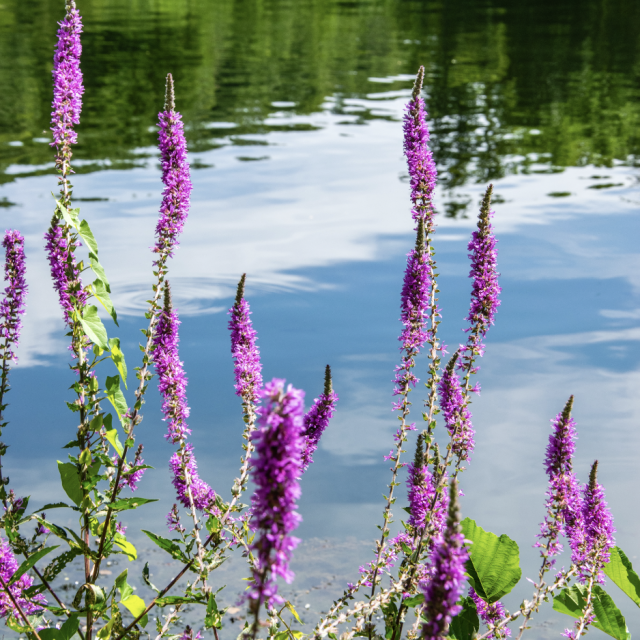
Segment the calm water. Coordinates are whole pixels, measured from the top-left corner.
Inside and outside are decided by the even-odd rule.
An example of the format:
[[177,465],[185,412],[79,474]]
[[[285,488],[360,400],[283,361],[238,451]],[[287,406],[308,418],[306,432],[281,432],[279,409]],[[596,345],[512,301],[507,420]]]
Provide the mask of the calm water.
[[[76,159],[75,197],[96,233],[122,323],[109,331],[123,340],[130,370],[136,365],[141,317],[151,283],[151,245],[161,190],[154,127],[167,71],[176,78],[177,106],[185,115],[194,185],[192,210],[170,277],[183,322],[181,352],[190,380],[191,421],[202,475],[226,498],[240,455],[241,413],[233,391],[226,316],[239,275],[245,271],[267,378],[283,376],[306,391],[309,403],[321,390],[324,364],[332,364],[340,408],[304,481],[296,601],[321,610],[368,557],[389,473],[382,457],[392,446],[391,380],[397,359],[398,305],[405,255],[413,244],[400,120],[417,66],[424,64],[432,140],[439,168],[437,249],[441,278],[444,341],[452,346],[461,341],[470,288],[466,247],[481,193],[490,180],[495,185],[503,300],[480,372],[482,395],[472,404],[478,443],[471,467],[463,478],[463,512],[497,533],[507,533],[520,543],[524,576],[537,576],[537,552],[530,547],[543,515],[545,480],[542,464],[550,420],[573,392],[580,435],[576,466],[582,480],[596,456],[618,528],[617,542],[638,565],[639,416],[640,266],[636,240],[640,231],[637,160],[640,156],[640,5],[632,1],[486,2],[184,0],[156,1],[78,0],[85,22],[83,67],[86,91]],[[64,331],[42,250],[55,185],[48,131],[51,57],[62,1],[4,0],[0,12],[0,212],[5,227],[17,227],[27,236],[30,294],[19,366],[15,371],[4,441],[11,445],[6,461],[14,490],[50,501],[60,497],[53,458],[76,428],[61,400],[70,384]],[[158,398],[151,392],[138,436],[155,471],[143,479],[140,495],[172,494]],[[161,532],[167,503],[130,516],[130,534],[143,523]],[[638,610],[610,585],[632,631],[640,627]],[[551,616],[552,622],[532,629],[531,638],[555,637],[566,620]],[[507,602],[515,606],[530,592],[524,580]],[[158,556],[157,573],[169,572]],[[413,403],[419,420],[420,390]],[[244,571],[238,562],[227,573]]]

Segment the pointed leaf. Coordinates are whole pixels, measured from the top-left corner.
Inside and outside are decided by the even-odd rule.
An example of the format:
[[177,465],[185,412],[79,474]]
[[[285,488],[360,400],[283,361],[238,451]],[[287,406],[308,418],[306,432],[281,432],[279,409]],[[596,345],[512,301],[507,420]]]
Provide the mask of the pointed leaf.
[[123,352],[122,352],[119,338],[112,338],[108,340],[111,352],[111,357],[122,377],[126,389],[127,387],[127,368]]
[[93,282],[94,294],[95,296],[100,302],[113,319],[115,323],[118,327],[117,314],[105,285],[101,279],[97,279]]
[[26,560],[22,563],[13,575],[7,585],[11,585],[14,583],[25,573],[30,569],[43,557],[58,547],[59,546],[53,546],[51,547],[47,547],[34,553]]
[[82,219],[78,228],[78,231],[82,239],[83,239],[89,250],[89,251],[97,256],[98,252],[98,246],[94,236],[87,221]]
[[117,501],[110,506],[113,511],[122,511],[126,510],[135,509],[145,504],[155,502],[159,500],[155,499],[134,498],[128,498],[124,499],[121,499]]
[[67,209],[60,201],[56,201],[57,203],[57,207],[66,223],[77,230],[79,226],[79,209]]
[[480,627],[480,622],[476,608],[476,604],[472,598],[462,598],[462,610],[451,622],[449,629],[449,636],[458,640],[472,640]]
[[[136,595],[132,595],[125,599],[120,602],[132,613],[135,619],[144,612],[146,608],[146,606],[142,598]],[[140,619],[139,624],[143,627],[147,626],[148,621],[148,615],[146,614]]]
[[78,630],[79,624],[79,619],[77,614],[71,614],[67,620],[62,625],[60,629],[52,628],[42,629],[38,632],[41,640],[71,640]]
[[618,547],[614,547],[611,551],[611,555],[610,562],[604,566],[604,572],[621,590],[640,607],[640,578],[634,570],[630,561],[624,552]]
[[93,305],[88,305],[84,310],[82,317],[80,321],[86,334],[92,342],[96,344],[101,348],[105,350],[109,349],[108,342],[108,338],[106,330],[101,320],[98,315],[97,307]]
[[106,431],[105,434],[106,439],[110,442],[120,457],[121,457],[124,449],[120,441],[119,436],[117,430],[115,428]]
[[107,278],[106,273],[99,261],[97,255],[90,253],[89,255],[91,267],[95,274],[104,284],[107,292],[111,293],[110,285]]
[[187,558],[182,550],[176,542],[170,540],[146,530],[142,530],[155,544],[169,553],[174,558],[186,562]]
[[130,561],[137,559],[137,553],[136,549],[133,544],[127,541],[125,537],[120,534],[116,534],[114,538],[114,542],[127,556]]
[[519,564],[519,548],[517,543],[504,534],[500,536],[484,530],[476,524],[474,520],[467,518],[462,522],[462,530],[466,538],[473,542],[468,548],[469,556],[466,567],[470,582],[479,596],[488,603],[494,603],[512,590],[520,579],[522,573]]
[[128,412],[128,406],[120,387],[120,378],[117,374],[116,376],[107,376],[105,385],[107,397],[114,407],[121,421],[122,421],[122,416]]
[[58,460],[58,468],[60,475],[63,489],[68,496],[75,504],[79,506],[83,498],[83,493],[80,483],[80,479],[76,465],[69,463],[63,463]]

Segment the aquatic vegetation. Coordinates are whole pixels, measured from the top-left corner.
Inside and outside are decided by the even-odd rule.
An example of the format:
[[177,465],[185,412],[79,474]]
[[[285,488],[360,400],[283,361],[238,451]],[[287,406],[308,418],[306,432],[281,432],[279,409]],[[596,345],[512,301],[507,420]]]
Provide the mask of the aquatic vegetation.
[[[392,407],[400,424],[388,459],[392,465],[379,536],[369,562],[311,630],[302,631],[285,618],[285,609],[302,625],[294,606],[284,598],[278,580],[294,581],[291,563],[298,541],[300,483],[337,409],[338,396],[327,364],[323,390],[305,413],[305,393],[279,378],[263,383],[261,356],[242,274],[228,323],[236,393],[242,402],[243,456],[228,502],[199,476],[194,443],[189,441],[187,377],[179,351],[179,315],[173,307],[168,275],[179,238],[187,221],[192,187],[185,139],[172,76],[167,76],[165,105],[159,116],[159,151],[164,186],[150,268],[154,277],[135,391],[128,388],[128,370],[119,338],[110,336],[92,300],[98,300],[117,327],[110,286],[90,224],[72,206],[70,143],[76,143],[83,90],[79,64],[81,19],[73,0],[67,0],[67,15],[60,24],[54,69],[53,131],[61,193],[45,240],[51,274],[71,342],[74,401],[66,403],[72,414],[68,462],[58,462],[62,487],[69,500],[28,513],[31,497],[18,497],[0,473],[0,496],[5,510],[0,521],[0,616],[12,630],[37,640],[103,640],[140,639],[155,614],[157,638],[200,639],[204,630],[225,634],[226,609],[219,607],[210,576],[234,551],[249,563],[246,593],[240,600],[246,612],[240,637],[285,640],[367,637],[371,640],[505,638],[516,634],[520,640],[541,603],[553,597],[555,609],[577,619],[565,637],[580,638],[592,625],[621,640],[629,637],[624,618],[603,587],[606,575],[635,601],[640,580],[623,551],[615,546],[615,527],[594,462],[588,482],[582,487],[572,467],[577,433],[572,396],[553,422],[544,464],[549,478],[545,517],[535,543],[542,561],[533,596],[510,613],[502,599],[520,583],[519,546],[506,535],[497,536],[461,514],[461,487],[477,439],[470,408],[486,340],[500,305],[497,241],[491,221],[492,185],[487,187],[469,245],[471,296],[465,339],[445,366],[441,366],[437,272],[432,240],[437,220],[432,200],[437,177],[421,91],[425,70],[420,68],[404,120],[404,146],[411,183],[411,219],[417,239],[409,254],[400,294],[400,362],[395,369]],[[151,554],[142,575],[152,597],[135,594],[124,571],[107,587],[100,566],[116,553],[137,559],[138,551],[127,537],[126,511],[145,507],[152,499],[122,496],[125,489],[134,492],[147,468],[136,440],[152,370],[157,377],[168,441],[177,448],[168,460],[173,488],[166,522],[173,539],[143,529],[151,542],[181,567],[161,590],[150,583]],[[0,308],[4,338],[0,411],[5,412],[10,366],[15,361],[27,289],[24,239],[13,229],[4,236],[6,286]],[[403,532],[391,538],[392,515],[407,442],[417,430],[415,455],[407,474],[408,515]],[[418,380],[416,372],[419,356],[428,359],[422,430],[410,418]],[[73,561],[83,564],[84,580],[69,602],[55,578]],[[563,537],[570,546],[570,565],[546,579],[562,549]],[[200,611],[203,630],[184,625],[182,615],[188,608]],[[64,526],[58,512],[80,516],[76,528]],[[254,487],[249,506],[240,502],[251,478]],[[80,276],[92,269],[96,280],[84,285]],[[52,560],[48,554],[65,546]],[[89,258],[79,258],[83,246]]]

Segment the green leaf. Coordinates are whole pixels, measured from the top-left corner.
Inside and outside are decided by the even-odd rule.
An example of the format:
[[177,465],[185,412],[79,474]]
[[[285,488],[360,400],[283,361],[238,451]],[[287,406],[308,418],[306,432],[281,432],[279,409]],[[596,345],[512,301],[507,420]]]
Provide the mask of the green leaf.
[[146,562],[142,572],[142,576],[144,583],[152,589],[159,594],[160,590],[150,581],[150,572],[148,562]]
[[74,558],[81,554],[78,549],[71,549],[63,553],[59,556],[53,559],[53,561],[44,569],[43,574],[44,578],[49,581],[54,579]]
[[126,599],[133,594],[133,588],[129,585],[127,581],[128,573],[128,569],[124,569],[117,577],[115,581],[115,586],[118,590],[122,599]]
[[213,533],[217,532],[221,529],[221,525],[219,520],[216,516],[210,515],[206,522],[206,527],[209,533]]
[[124,356],[120,346],[120,338],[112,338],[108,340],[111,352],[111,357],[121,376],[126,389],[127,387],[127,368]]
[[218,609],[217,604],[215,598],[215,594],[211,593],[208,600],[204,622],[204,627],[207,629],[214,627],[221,628],[222,624],[222,617]]
[[[144,612],[146,608],[146,605],[143,599],[136,595],[132,595],[121,601],[121,604],[125,606],[132,614],[136,618]],[[140,619],[139,623],[142,627],[146,627],[148,620],[148,615],[146,614]]]
[[[82,610],[89,609],[93,610],[100,609],[105,602],[105,595],[103,590],[99,586],[92,584],[86,583],[81,585],[74,598],[72,605],[76,610]],[[85,598],[84,606],[82,606],[82,596],[84,592]]]
[[100,302],[113,319],[115,323],[118,327],[117,314],[109,294],[104,283],[101,279],[97,279],[93,282],[94,294],[95,296]]
[[51,628],[43,629],[38,632],[41,640],[70,640],[75,635],[78,630],[79,624],[79,619],[77,614],[72,614],[62,625],[60,629]]
[[135,509],[145,504],[155,502],[159,500],[155,499],[134,498],[125,498],[117,501],[111,505],[112,511],[121,511]]
[[186,562],[187,558],[182,550],[174,541],[170,540],[146,530],[142,530],[155,544],[170,554],[173,558]]
[[107,376],[106,381],[106,395],[114,407],[121,421],[122,421],[122,416],[128,411],[128,406],[120,387],[120,378],[117,374],[116,376]]
[[410,608],[414,607],[423,603],[425,598],[424,594],[417,594],[417,595],[406,598],[401,602],[405,607]]
[[156,602],[160,606],[174,605],[181,604],[204,604],[205,600],[201,597],[191,596],[186,597],[184,596],[165,596],[167,597],[157,598]]
[[64,463],[57,461],[63,489],[69,498],[78,506],[81,504],[83,497],[82,489],[80,483],[80,479],[76,465],[69,463]]
[[461,602],[463,609],[451,622],[449,633],[450,637],[460,640],[471,640],[479,629],[479,620],[475,603],[471,597],[464,597]]
[[466,567],[470,582],[479,596],[488,603],[494,603],[512,590],[520,579],[522,573],[519,564],[519,548],[517,543],[504,534],[500,536],[484,530],[468,517],[462,523],[462,530],[466,538],[473,542],[469,547],[469,558]]
[[107,292],[111,293],[110,285],[106,276],[106,274],[96,255],[91,252],[89,255],[91,267],[95,274],[104,284]]
[[137,559],[137,552],[133,544],[127,541],[125,537],[121,534],[116,533],[114,537],[114,543],[126,554],[130,561]]
[[49,503],[43,506],[39,511],[47,511],[52,509],[61,508],[70,508],[68,507],[70,506],[65,503],[61,502],[56,502],[58,503]]
[[630,561],[624,552],[618,547],[614,547],[611,551],[611,557],[609,562],[604,567],[604,573],[628,596],[633,600],[636,605],[640,606],[640,578],[634,570]]
[[90,252],[97,256],[98,252],[98,246],[94,236],[87,221],[86,220],[82,220],[79,225],[78,230],[79,234],[84,241],[88,248]]
[[302,624],[301,620],[296,610],[292,604],[288,601],[287,601],[285,605],[296,619],[298,623]]
[[98,314],[96,305],[89,305],[83,310],[83,315],[80,319],[81,324],[85,332],[89,339],[103,349],[108,349],[108,339],[106,330]]
[[[595,617],[593,624],[594,626],[617,640],[630,640],[631,636],[626,625],[624,617],[611,598],[597,583],[593,588],[593,610]],[[570,588],[566,588],[554,597],[553,609],[577,619],[581,617],[583,611],[586,607],[586,599],[587,587],[579,583]]]
[[78,216],[79,212],[79,209],[67,209],[60,201],[56,201],[57,207],[66,223],[77,230],[79,225],[79,220]]
[[117,452],[120,457],[121,457],[124,449],[119,439],[118,431],[114,428],[105,432],[105,436]]
[[58,548],[58,546],[53,546],[51,547],[47,547],[34,553],[26,560],[22,563],[13,575],[8,583],[9,586],[16,582],[20,577],[30,569],[43,557],[52,551]]

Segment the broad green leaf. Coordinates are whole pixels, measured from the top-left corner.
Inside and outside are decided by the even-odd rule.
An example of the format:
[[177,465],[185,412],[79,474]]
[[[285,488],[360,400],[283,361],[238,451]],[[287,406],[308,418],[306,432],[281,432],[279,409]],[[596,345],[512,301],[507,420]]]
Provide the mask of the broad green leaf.
[[89,255],[91,267],[95,274],[104,284],[107,292],[111,293],[110,285],[106,276],[104,269],[100,263],[96,254],[90,253]]
[[111,352],[111,357],[122,377],[126,389],[127,387],[127,368],[124,356],[120,346],[120,338],[112,338],[108,340]]
[[289,635],[288,631],[280,631],[274,636],[274,640],[289,640]]
[[470,582],[479,596],[488,603],[494,603],[512,590],[521,578],[521,570],[519,564],[519,549],[517,543],[504,534],[500,536],[484,530],[476,524],[474,520],[467,518],[462,522],[462,530],[466,538],[473,542],[468,548],[469,556],[466,567]]
[[298,623],[302,624],[302,623],[298,614],[296,610],[292,604],[288,601],[287,601],[285,606],[286,606],[295,618],[296,619]]
[[62,625],[60,629],[51,628],[43,629],[38,632],[41,640],[70,640],[75,635],[78,630],[79,624],[79,619],[77,614],[72,614]]
[[97,256],[98,252],[98,246],[94,236],[87,221],[86,220],[82,220],[79,225],[78,230],[79,234],[84,241],[88,248],[90,252]]
[[113,511],[122,511],[126,510],[135,509],[145,504],[155,502],[158,500],[156,499],[134,498],[124,498],[126,499],[121,499],[112,504],[111,507]]
[[611,555],[610,562],[604,566],[604,572],[626,595],[633,600],[636,605],[640,606],[640,578],[634,570],[630,561],[624,552],[618,547],[614,547],[611,551]]
[[218,609],[215,597],[215,594],[211,593],[208,600],[204,622],[204,627],[207,629],[214,627],[221,628],[222,624],[222,617]]
[[114,537],[114,543],[126,554],[130,561],[137,559],[137,552],[134,545],[127,541],[123,535],[116,533]]
[[401,602],[405,607],[410,608],[414,607],[423,603],[425,598],[424,594],[417,594],[417,595],[406,598]]
[[80,321],[85,332],[89,339],[103,349],[108,349],[108,338],[106,330],[101,320],[98,315],[97,307],[93,305],[88,305],[84,310],[83,314]]
[[8,585],[12,585],[14,583],[25,573],[30,569],[43,557],[52,551],[58,548],[58,546],[54,546],[50,547],[47,547],[34,553],[20,565],[9,581]]
[[142,530],[155,544],[169,553],[173,558],[186,561],[186,557],[182,550],[176,542],[170,540],[146,530]]
[[67,209],[60,201],[56,201],[57,203],[57,207],[66,223],[77,230],[79,226],[79,209]]
[[479,629],[479,620],[475,603],[471,597],[463,597],[461,603],[463,607],[462,611],[451,621],[449,632],[449,636],[458,640],[471,640]]
[[120,594],[121,599],[125,599],[133,594],[133,588],[129,585],[127,581],[128,575],[128,569],[124,569],[117,577],[115,581],[115,585],[118,590]]
[[[593,610],[595,617],[593,626],[601,630],[617,640],[630,640],[631,636],[626,625],[625,619],[609,595],[597,583],[593,588]],[[570,588],[566,588],[554,597],[553,609],[577,619],[581,617],[583,611],[586,607],[586,599],[587,587],[577,583]]]
[[121,421],[122,421],[122,417],[128,410],[128,406],[120,387],[120,379],[119,374],[115,376],[107,376],[106,381],[106,395],[114,407]]
[[105,436],[117,452],[119,456],[122,456],[123,451],[123,447],[119,439],[118,431],[114,428],[105,432]]
[[101,279],[97,278],[93,283],[94,295],[100,302],[113,319],[115,323],[118,327],[117,314],[105,285]]
[[[132,595],[127,598],[121,601],[121,604],[125,606],[132,614],[136,618],[144,612],[146,608],[146,606],[143,599],[136,595]],[[148,615],[146,614],[140,619],[139,623],[142,627],[146,627],[148,620]]]
[[69,463],[63,463],[58,460],[58,468],[60,475],[63,489],[67,495],[77,506],[81,504],[83,497],[83,493],[80,483],[80,479],[76,465]]

